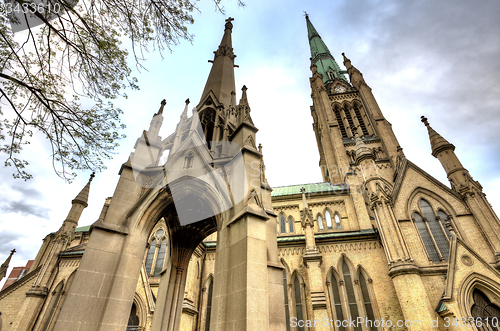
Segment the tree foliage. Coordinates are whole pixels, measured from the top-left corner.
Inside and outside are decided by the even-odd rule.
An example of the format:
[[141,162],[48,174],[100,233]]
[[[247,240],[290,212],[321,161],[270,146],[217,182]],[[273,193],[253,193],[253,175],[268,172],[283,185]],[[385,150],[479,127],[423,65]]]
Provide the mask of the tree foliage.
[[[0,138],[5,143],[0,146],[0,152],[6,153],[5,165],[14,167],[14,177],[28,179],[32,177],[26,170],[28,163],[22,155],[23,145],[30,143],[34,133],[40,132],[49,141],[52,148],[52,162],[54,170],[59,176],[68,180],[76,176],[75,171],[81,169],[105,170],[104,161],[110,158],[118,140],[124,136],[118,132],[124,127],[120,120],[121,110],[115,107],[112,102],[115,98],[126,97],[126,89],[138,89],[137,79],[132,76],[126,58],[133,56],[138,67],[142,67],[145,55],[150,47],[161,52],[170,49],[183,40],[193,40],[186,26],[194,22],[191,13],[198,8],[193,0],[81,0],[76,3],[69,0],[48,0],[54,6],[58,4],[62,10],[50,17],[35,10],[35,15],[45,23],[37,27],[30,26],[25,32],[14,35],[10,24],[17,19],[8,13],[4,2],[0,7]],[[129,51],[120,44],[126,37],[129,41]],[[218,11],[223,11],[218,0],[213,0]],[[13,0],[20,4],[26,3],[26,0]]]

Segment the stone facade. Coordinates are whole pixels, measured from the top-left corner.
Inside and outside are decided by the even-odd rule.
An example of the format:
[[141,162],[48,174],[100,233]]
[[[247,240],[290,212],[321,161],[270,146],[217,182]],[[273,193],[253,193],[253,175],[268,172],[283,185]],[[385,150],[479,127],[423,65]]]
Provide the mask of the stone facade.
[[[236,330],[350,330],[475,330],[479,320],[496,325],[500,316],[500,221],[486,199],[480,184],[473,179],[454,154],[455,147],[434,131],[425,118],[433,155],[439,159],[448,175],[451,188],[438,181],[407,159],[360,71],[344,56],[345,71],[341,71],[306,15],[311,53],[312,118],[318,144],[323,183],[268,188],[262,151],[255,143],[255,131],[244,86],[240,104],[236,105],[234,89],[233,54],[230,37],[232,23],[229,19],[196,114],[187,118],[188,100],[176,132],[163,140],[158,135],[164,103],[136,145],[135,151],[123,166],[115,194],[105,202],[100,218],[92,227],[76,227],[89,193],[90,182],[75,199],[67,220],[56,234],[48,235],[27,275],[0,292],[1,331],[98,330],[170,330],[195,331]],[[222,162],[232,151],[223,141],[233,141],[241,148],[245,167],[258,165],[259,173],[256,187],[248,179],[240,202],[234,201],[234,213],[227,211],[205,215],[197,222],[180,226],[171,219],[180,206],[172,207],[172,197],[180,188],[170,183],[168,192],[157,182],[164,177],[158,165],[150,165],[145,151],[158,153],[167,146],[171,149],[169,162],[183,170],[206,166],[214,171],[210,188],[218,185],[218,173],[234,178],[237,168]],[[189,147],[188,141],[194,141],[198,114],[209,149]],[[198,182],[188,192],[205,197],[202,203],[217,205],[205,192],[210,189]],[[132,170],[143,162],[138,178]],[[140,177],[144,185],[136,185]]]

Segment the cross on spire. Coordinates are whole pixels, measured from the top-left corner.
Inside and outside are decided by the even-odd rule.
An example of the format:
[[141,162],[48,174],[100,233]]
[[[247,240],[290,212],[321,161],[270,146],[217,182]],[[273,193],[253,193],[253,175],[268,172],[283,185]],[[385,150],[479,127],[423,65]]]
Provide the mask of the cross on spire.
[[308,15],[306,11],[304,11],[304,15],[306,19],[308,19]]
[[233,26],[232,21],[235,19],[230,17],[224,21],[226,22],[225,26],[225,29],[233,30],[232,29]]

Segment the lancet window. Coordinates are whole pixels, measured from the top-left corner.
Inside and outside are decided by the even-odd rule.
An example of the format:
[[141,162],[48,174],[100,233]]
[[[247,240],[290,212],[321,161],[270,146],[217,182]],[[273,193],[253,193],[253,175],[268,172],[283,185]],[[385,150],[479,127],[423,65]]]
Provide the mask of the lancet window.
[[338,214],[335,214],[334,220],[335,218],[336,227],[337,229],[341,229],[341,227],[340,218]]
[[348,138],[347,135],[347,134],[342,118],[340,111],[340,107],[337,105],[334,106],[334,111],[337,122],[342,135],[342,138]]
[[286,268],[283,268],[283,286],[285,307],[286,327],[286,331],[290,331],[291,326],[290,323],[290,313],[288,295],[288,286],[287,273]]
[[291,215],[289,218],[289,232],[292,233],[294,232],[294,221]]
[[156,233],[151,239],[146,255],[145,264],[146,274],[149,276],[158,277],[162,271],[166,253],[167,249],[167,239],[165,233],[163,229],[159,229]]
[[281,214],[280,217],[280,233],[286,233],[286,223],[284,214]]
[[[337,276],[333,270],[330,277],[330,286],[331,294],[330,298],[332,310],[334,312],[336,320],[343,321],[355,320],[361,316],[366,322],[366,330],[375,331],[379,329],[375,326],[376,318],[372,302],[374,302],[371,297],[367,280],[360,269],[357,279],[353,278],[350,268],[345,259],[341,265],[341,276]],[[347,331],[346,324],[337,325],[339,331]],[[359,325],[354,325],[353,331],[358,331],[365,330]],[[337,278],[342,276],[343,280]]]
[[[304,307],[302,297],[302,290],[300,281],[297,275],[294,277],[293,286],[295,306],[295,309],[297,321],[305,321],[304,314]],[[304,326],[304,324],[298,323],[297,330],[300,331],[305,331]]]
[[359,122],[363,135],[367,136],[369,133],[364,122],[364,120],[361,115],[360,110],[360,109],[357,103],[354,103],[353,108],[355,115],[357,118]]
[[[331,309],[335,312],[336,316],[336,320],[343,321],[345,320],[343,313],[341,299],[339,288],[338,281],[334,274],[332,272],[331,277],[331,281],[332,301],[333,309]],[[340,325],[338,329],[340,331],[345,331],[346,329],[344,326]]]
[[318,225],[318,227],[320,231],[323,230],[324,230],[323,220],[321,216],[322,215],[318,215],[317,219]]
[[329,229],[333,229],[332,220],[330,213],[327,209],[325,212],[325,216],[328,230]]

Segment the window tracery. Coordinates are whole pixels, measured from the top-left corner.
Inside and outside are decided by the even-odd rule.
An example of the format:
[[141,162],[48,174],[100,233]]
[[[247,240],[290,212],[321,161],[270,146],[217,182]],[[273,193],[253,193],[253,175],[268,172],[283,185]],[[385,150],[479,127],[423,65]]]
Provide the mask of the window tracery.
[[445,224],[449,217],[444,211],[438,210],[437,217],[431,204],[426,199],[421,199],[419,202],[419,206],[423,216],[418,212],[414,212],[413,217],[416,227],[421,237],[429,257],[434,262],[447,261],[449,253],[449,243],[450,233]]
[[471,308],[471,315],[477,322],[478,330],[482,331],[485,330],[492,331],[496,331],[500,330],[500,308],[491,301],[483,292],[478,289],[474,289],[472,296],[474,302]]

